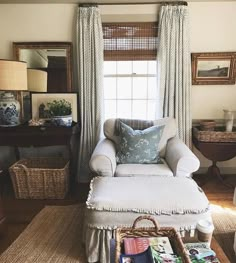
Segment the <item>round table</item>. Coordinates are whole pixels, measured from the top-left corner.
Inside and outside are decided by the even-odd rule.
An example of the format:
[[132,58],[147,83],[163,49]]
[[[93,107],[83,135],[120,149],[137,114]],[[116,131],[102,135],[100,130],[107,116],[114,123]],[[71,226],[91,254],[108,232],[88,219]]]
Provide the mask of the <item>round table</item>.
[[207,174],[211,176],[217,176],[222,183],[227,184],[223,181],[223,177],[221,175],[219,167],[217,166],[217,162],[226,161],[231,159],[235,157],[236,155],[236,142],[209,142],[199,141],[193,134],[193,143],[196,148],[208,159],[212,161],[212,165],[208,168]]

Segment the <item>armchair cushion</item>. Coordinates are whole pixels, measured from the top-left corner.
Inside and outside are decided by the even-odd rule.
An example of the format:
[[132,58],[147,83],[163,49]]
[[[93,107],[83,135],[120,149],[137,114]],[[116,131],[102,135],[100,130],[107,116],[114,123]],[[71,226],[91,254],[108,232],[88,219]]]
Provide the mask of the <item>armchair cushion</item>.
[[160,164],[118,164],[115,172],[115,176],[117,177],[144,176],[158,176],[173,177],[173,173],[168,166],[164,160],[162,158],[162,163]]
[[130,127],[122,122],[121,123],[120,138],[120,142],[117,146],[118,150],[116,158],[117,158],[117,163],[141,163],[145,164],[154,163],[160,163],[161,161],[159,156],[158,147],[162,134],[164,126],[153,126],[144,130],[134,130]]
[[[167,118],[158,119],[153,121],[154,125],[158,125],[162,126],[163,125],[165,126],[163,132],[159,145],[158,151],[160,152],[160,157],[165,157],[167,141],[171,138],[176,136],[176,131],[177,131],[176,127],[176,123],[174,118],[166,117]],[[104,124],[104,133],[107,138],[113,141],[116,145],[120,143],[120,137],[116,135],[115,129],[116,127],[116,119],[107,119]]]

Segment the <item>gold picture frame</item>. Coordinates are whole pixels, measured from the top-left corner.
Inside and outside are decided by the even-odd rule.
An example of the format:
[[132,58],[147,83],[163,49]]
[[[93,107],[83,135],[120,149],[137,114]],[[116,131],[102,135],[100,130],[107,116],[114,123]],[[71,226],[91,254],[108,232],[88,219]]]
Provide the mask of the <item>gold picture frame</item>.
[[230,85],[235,84],[235,64],[236,52],[212,52],[210,53],[192,53],[191,57],[192,65],[192,85],[219,85],[224,84]]

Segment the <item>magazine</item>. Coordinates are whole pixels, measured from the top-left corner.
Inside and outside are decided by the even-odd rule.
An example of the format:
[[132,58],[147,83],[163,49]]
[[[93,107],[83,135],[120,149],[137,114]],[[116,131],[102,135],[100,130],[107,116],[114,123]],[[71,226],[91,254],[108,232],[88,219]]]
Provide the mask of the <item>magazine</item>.
[[205,242],[198,242],[196,243],[186,243],[184,244],[192,261],[192,263],[209,263],[217,263],[221,262],[217,259],[215,252],[210,248],[209,243]]
[[194,263],[220,263],[219,259],[215,256],[207,256],[209,257],[205,257],[201,259],[192,258],[190,257],[191,258],[191,262]]
[[182,262],[181,258],[174,255],[169,254],[159,253],[155,250],[149,246],[148,249],[143,252],[136,254],[121,254],[120,259],[120,263],[166,263],[164,262],[173,263],[182,263]]
[[159,253],[154,249],[151,247],[152,254],[154,262],[155,263],[166,263],[164,262],[173,263],[182,263],[182,261],[181,257],[176,256],[178,255],[173,254],[169,254]]
[[172,248],[168,237],[140,237],[138,238],[124,238],[124,250],[126,254],[135,254],[140,253],[146,250],[149,246],[157,252],[159,253],[166,254],[174,254],[173,250]]

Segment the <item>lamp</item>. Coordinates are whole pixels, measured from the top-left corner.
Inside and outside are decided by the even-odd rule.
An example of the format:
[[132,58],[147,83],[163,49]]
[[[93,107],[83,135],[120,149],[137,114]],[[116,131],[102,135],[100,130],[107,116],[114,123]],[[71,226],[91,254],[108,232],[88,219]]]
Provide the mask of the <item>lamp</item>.
[[[28,91],[33,92],[47,92],[47,72],[42,70],[32,69],[27,69],[27,83]],[[29,94],[25,94],[23,97],[23,113],[24,121],[29,121],[31,118],[31,111],[30,98]]]
[[[25,62],[6,60],[0,60],[0,91],[20,91],[27,90],[27,65]],[[0,126],[8,127],[11,126],[15,126],[20,124],[20,104],[16,99],[15,101],[14,95],[10,92],[6,92],[1,94],[0,99]]]
[[27,69],[27,74],[28,90],[34,92],[47,92],[47,72],[45,71],[33,69]]

